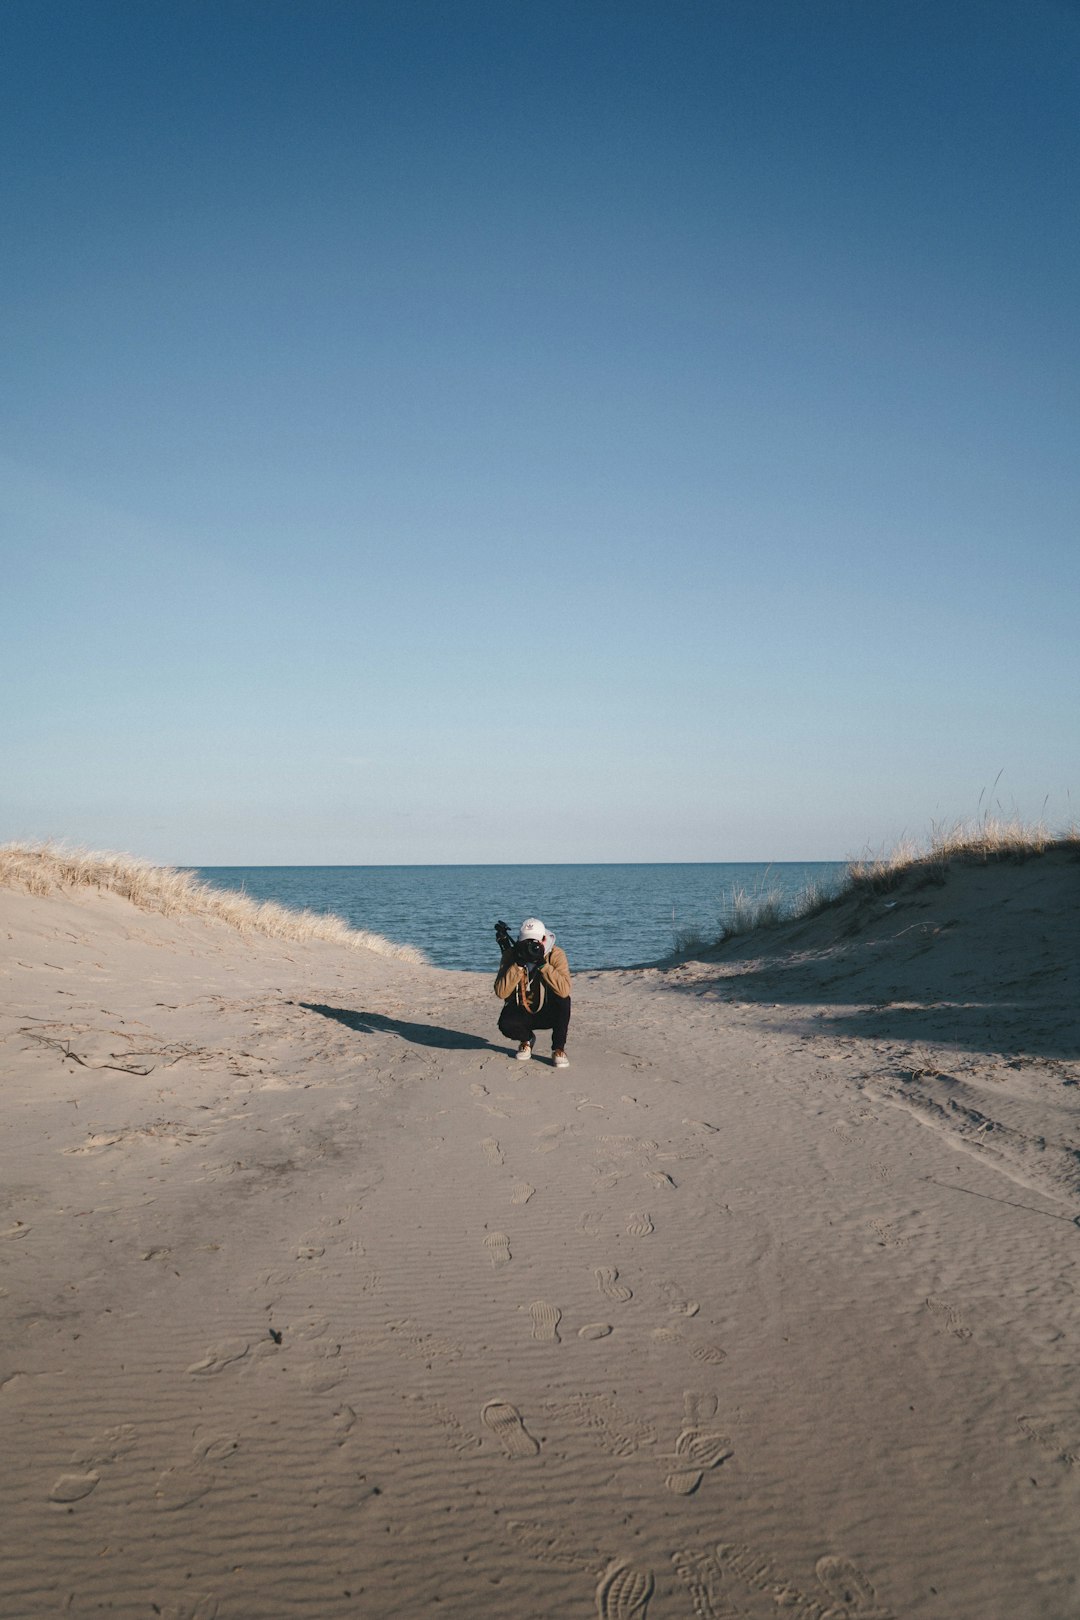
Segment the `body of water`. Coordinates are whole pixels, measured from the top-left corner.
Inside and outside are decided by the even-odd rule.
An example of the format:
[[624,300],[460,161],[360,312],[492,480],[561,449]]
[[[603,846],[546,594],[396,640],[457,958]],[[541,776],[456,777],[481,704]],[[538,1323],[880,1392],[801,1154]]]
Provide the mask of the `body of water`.
[[841,862],[787,863],[668,863],[646,864],[221,867],[195,869],[198,875],[218,887],[244,892],[253,898],[340,916],[351,925],[421,949],[434,964],[449,968],[494,972],[499,960],[493,932],[495,922],[503,918],[515,932],[525,916],[539,916],[566,951],[572,969],[619,967],[655,961],[671,953],[680,937],[692,932],[713,940],[731,914],[734,894],[795,896],[811,884],[826,887],[837,884],[847,868]]

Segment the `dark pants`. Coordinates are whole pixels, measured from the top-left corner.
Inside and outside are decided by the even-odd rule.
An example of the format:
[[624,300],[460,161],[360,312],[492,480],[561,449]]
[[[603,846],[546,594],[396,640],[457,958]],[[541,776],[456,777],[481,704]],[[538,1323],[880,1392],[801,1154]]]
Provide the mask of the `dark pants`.
[[498,1021],[498,1028],[507,1037],[518,1042],[532,1041],[538,1029],[552,1029],[552,1050],[565,1050],[571,1010],[571,997],[560,997],[547,990],[544,1005],[538,1013],[529,1013],[522,1008],[514,995],[505,1002]]

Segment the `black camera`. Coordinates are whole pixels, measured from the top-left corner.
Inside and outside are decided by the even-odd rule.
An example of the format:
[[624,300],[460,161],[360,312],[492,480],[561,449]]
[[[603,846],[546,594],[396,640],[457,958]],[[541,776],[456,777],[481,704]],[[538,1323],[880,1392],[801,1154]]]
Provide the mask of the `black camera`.
[[529,938],[515,941],[511,936],[508,926],[500,920],[495,926],[496,939],[501,951],[505,954],[509,954],[515,963],[526,966],[539,966],[544,960],[545,954],[543,941]]

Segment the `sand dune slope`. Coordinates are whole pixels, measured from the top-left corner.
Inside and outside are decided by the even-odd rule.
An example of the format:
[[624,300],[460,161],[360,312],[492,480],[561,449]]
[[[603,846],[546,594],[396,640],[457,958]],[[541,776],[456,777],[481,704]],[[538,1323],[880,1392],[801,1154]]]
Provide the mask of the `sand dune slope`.
[[[1080,1440],[1075,1010],[1060,1008],[1062,961],[1024,958],[1024,984],[1008,989],[978,884],[925,897],[937,911],[879,910],[848,935],[834,916],[758,957],[744,947],[715,963],[576,977],[570,1070],[512,1062],[496,1033],[490,981],[317,945],[243,940],[220,924],[146,916],[114,896],[0,896],[4,1136],[0,1210],[1,1613],[276,1620],[281,1616],[648,1620],[1066,1617],[1076,1615]],[[1048,937],[1061,927],[1064,866],[1034,901]]]

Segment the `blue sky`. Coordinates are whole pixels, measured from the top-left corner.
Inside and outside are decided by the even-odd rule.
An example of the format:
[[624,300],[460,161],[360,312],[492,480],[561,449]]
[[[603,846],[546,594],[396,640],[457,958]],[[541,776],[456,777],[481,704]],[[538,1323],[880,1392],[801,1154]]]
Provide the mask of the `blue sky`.
[[2,412],[0,654],[5,694],[0,838],[56,836],[181,863],[835,859],[976,811],[995,780],[1001,808],[1061,824],[1078,816],[1080,438],[1080,5],[1062,0],[804,0],[284,3],[9,0],[0,15]]

